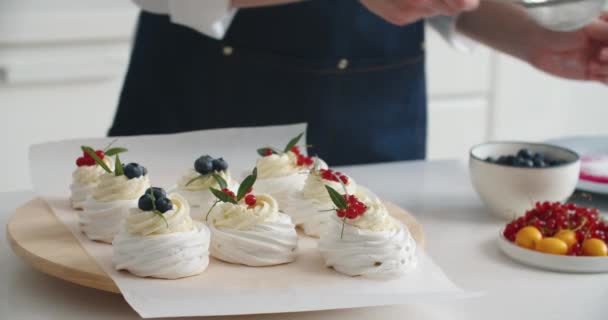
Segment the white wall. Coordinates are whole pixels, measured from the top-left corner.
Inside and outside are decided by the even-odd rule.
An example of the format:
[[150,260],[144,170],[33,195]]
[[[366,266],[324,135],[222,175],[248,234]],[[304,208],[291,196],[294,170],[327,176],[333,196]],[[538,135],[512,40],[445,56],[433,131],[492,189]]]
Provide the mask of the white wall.
[[[105,135],[113,115],[126,63],[136,10],[128,0],[56,0],[51,2],[40,0],[0,0],[0,111],[0,146],[3,155],[0,165],[0,191],[30,188],[27,164],[27,149],[30,144],[69,138]],[[564,135],[598,133],[608,134],[608,126],[604,126],[603,119],[608,118],[608,107],[604,107],[604,101],[608,101],[608,91],[604,86],[568,82],[551,78],[532,69],[523,63],[481,48],[470,54],[455,51],[433,32],[429,31],[427,41],[429,84],[429,126],[428,155],[430,159],[465,158],[470,146],[488,139],[510,139],[539,140]]]

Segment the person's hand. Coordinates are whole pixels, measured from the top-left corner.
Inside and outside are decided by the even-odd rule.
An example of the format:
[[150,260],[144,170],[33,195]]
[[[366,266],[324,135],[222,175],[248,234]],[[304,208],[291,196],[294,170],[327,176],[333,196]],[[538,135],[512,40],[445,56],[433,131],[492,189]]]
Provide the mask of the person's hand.
[[608,85],[608,13],[606,13],[586,27],[575,32],[559,32],[543,31],[531,39],[527,52],[528,62],[539,69],[554,75],[569,79],[598,81]]
[[390,23],[401,26],[412,23],[424,18],[439,15],[456,15],[462,12],[474,10],[479,4],[479,0],[361,0],[362,4],[373,13],[379,16]]

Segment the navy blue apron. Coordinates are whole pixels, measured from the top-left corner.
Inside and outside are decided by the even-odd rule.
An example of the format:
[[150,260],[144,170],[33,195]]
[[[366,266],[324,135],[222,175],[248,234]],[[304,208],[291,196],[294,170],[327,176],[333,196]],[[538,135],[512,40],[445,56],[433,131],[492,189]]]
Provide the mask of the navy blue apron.
[[140,16],[129,68],[110,135],[125,135],[167,133],[213,128],[286,124],[308,122],[307,140],[312,146],[308,153],[318,155],[333,165],[419,159],[425,158],[426,128],[427,124],[424,61],[424,35],[422,22],[400,27],[392,25],[371,13],[356,0],[329,1],[313,0],[288,5],[239,10],[223,41],[214,40],[186,27],[171,23],[167,16],[144,13]]

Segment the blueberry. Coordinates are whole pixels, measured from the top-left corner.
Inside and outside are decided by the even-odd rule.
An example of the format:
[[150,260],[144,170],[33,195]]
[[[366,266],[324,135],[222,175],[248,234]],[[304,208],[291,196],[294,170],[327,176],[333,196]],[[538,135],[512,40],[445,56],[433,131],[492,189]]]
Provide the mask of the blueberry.
[[509,156],[506,156],[505,164],[508,165],[515,165],[517,164],[516,157],[512,155],[507,155]]
[[544,155],[541,153],[535,153],[532,158],[535,161],[544,161],[545,159],[544,160]]
[[528,149],[522,149],[518,151],[517,156],[518,157],[525,159],[532,159],[533,155],[533,153]]
[[535,167],[542,168],[547,166],[547,165],[543,159],[534,158],[533,162]]
[[506,156],[501,156],[497,159],[496,163],[500,164],[504,164],[506,165],[510,164],[510,163],[507,158]]
[[152,191],[154,194],[154,198],[157,199],[166,197],[167,195],[166,191],[164,189],[157,187],[150,187],[152,188],[148,188],[145,192],[146,195],[150,195]]
[[173,208],[173,204],[171,200],[169,198],[164,197],[156,199],[155,203],[156,209],[157,210],[162,213],[164,213],[172,209]]
[[206,155],[200,157],[195,161],[194,166],[195,170],[202,175],[210,174],[213,170],[213,158],[210,156]]
[[129,163],[123,167],[123,171],[125,176],[129,179],[137,178],[142,176],[143,174],[144,176],[144,171],[148,172],[147,171],[144,167],[136,163]]
[[529,159],[525,159],[527,160],[524,160],[524,165],[522,166],[532,168],[534,167],[534,163],[533,160]]
[[224,171],[228,169],[228,163],[222,158],[217,158],[219,159],[214,159],[212,162],[212,166],[214,171]]
[[527,160],[523,158],[519,157],[515,157],[514,160],[513,165],[519,167],[526,167],[527,165]]
[[138,201],[138,208],[144,211],[152,211],[153,209],[152,197],[148,194],[145,194],[141,196]]

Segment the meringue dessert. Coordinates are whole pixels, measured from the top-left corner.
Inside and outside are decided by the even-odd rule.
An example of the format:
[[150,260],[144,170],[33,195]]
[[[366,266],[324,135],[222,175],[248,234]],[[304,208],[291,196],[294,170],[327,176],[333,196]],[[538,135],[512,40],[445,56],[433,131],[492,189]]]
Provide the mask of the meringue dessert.
[[357,191],[357,184],[353,179],[340,172],[328,169],[320,169],[318,170],[312,170],[306,179],[302,189],[290,195],[289,199],[290,207],[289,214],[296,225],[301,227],[305,234],[314,237],[320,237],[322,231],[325,227],[333,213],[326,210],[334,205],[325,186],[329,186],[336,190],[341,194],[355,194]]
[[296,145],[303,135],[303,132],[300,135],[292,139],[282,152],[272,148],[264,148],[258,149],[258,153],[263,157],[257,159],[256,166],[258,173],[258,177],[257,188],[259,192],[268,194],[275,198],[278,203],[282,211],[289,211],[289,195],[301,189],[304,185],[309,171],[315,164],[313,157],[304,155]]
[[200,157],[194,162],[194,166],[187,171],[177,182],[176,191],[186,199],[190,205],[192,210],[192,216],[200,219],[202,214],[208,211],[212,204],[215,197],[209,190],[210,187],[218,188],[219,186],[213,175],[216,174],[226,181],[233,188],[237,185],[231,178],[228,168],[228,163],[222,158],[215,159],[210,156],[206,155]]
[[113,264],[117,270],[125,270],[139,277],[148,277],[168,279],[176,279],[200,274],[206,269],[209,263],[209,255],[210,233],[208,228],[200,222],[194,222],[190,216],[190,208],[188,202],[181,195],[174,193],[167,196],[165,191],[160,188],[149,188],[139,199],[137,208],[130,209],[123,228],[113,241]]
[[[318,246],[326,265],[341,273],[351,276],[384,277],[398,277],[415,268],[417,264],[416,244],[409,231],[402,223],[390,216],[386,208],[378,198],[371,196],[361,200],[352,195],[345,195],[341,204],[334,202],[338,209],[330,217],[327,227],[321,235]],[[334,189],[332,199],[336,196],[341,196]]]
[[279,207],[275,199],[269,195],[258,193],[254,194],[247,192],[255,181],[255,169],[254,174],[247,177],[240,186],[237,195],[227,189],[219,190],[213,189],[219,200],[210,213],[207,220],[208,225],[211,231],[211,255],[217,259],[232,263],[250,266],[268,266],[288,263],[295,260],[298,236],[290,217],[283,213],[279,212]]
[[101,175],[99,183],[93,192],[92,196],[88,198],[84,204],[84,210],[79,213],[79,220],[81,229],[88,239],[111,243],[114,237],[120,230],[123,221],[130,209],[137,207],[139,197],[144,194],[145,190],[149,187],[149,181],[146,168],[136,163],[129,163],[123,167],[118,158],[117,159],[114,172],[107,172]]
[[103,150],[95,150],[90,147],[82,146],[83,156],[77,158],[76,163],[77,168],[72,172],[72,183],[70,187],[71,194],[70,199],[72,208],[77,209],[82,209],[85,201],[90,196],[100,180],[100,176],[106,172],[104,168],[98,164],[91,154],[93,154],[101,160],[109,170],[114,165],[110,156],[127,151],[125,148],[115,148]]

